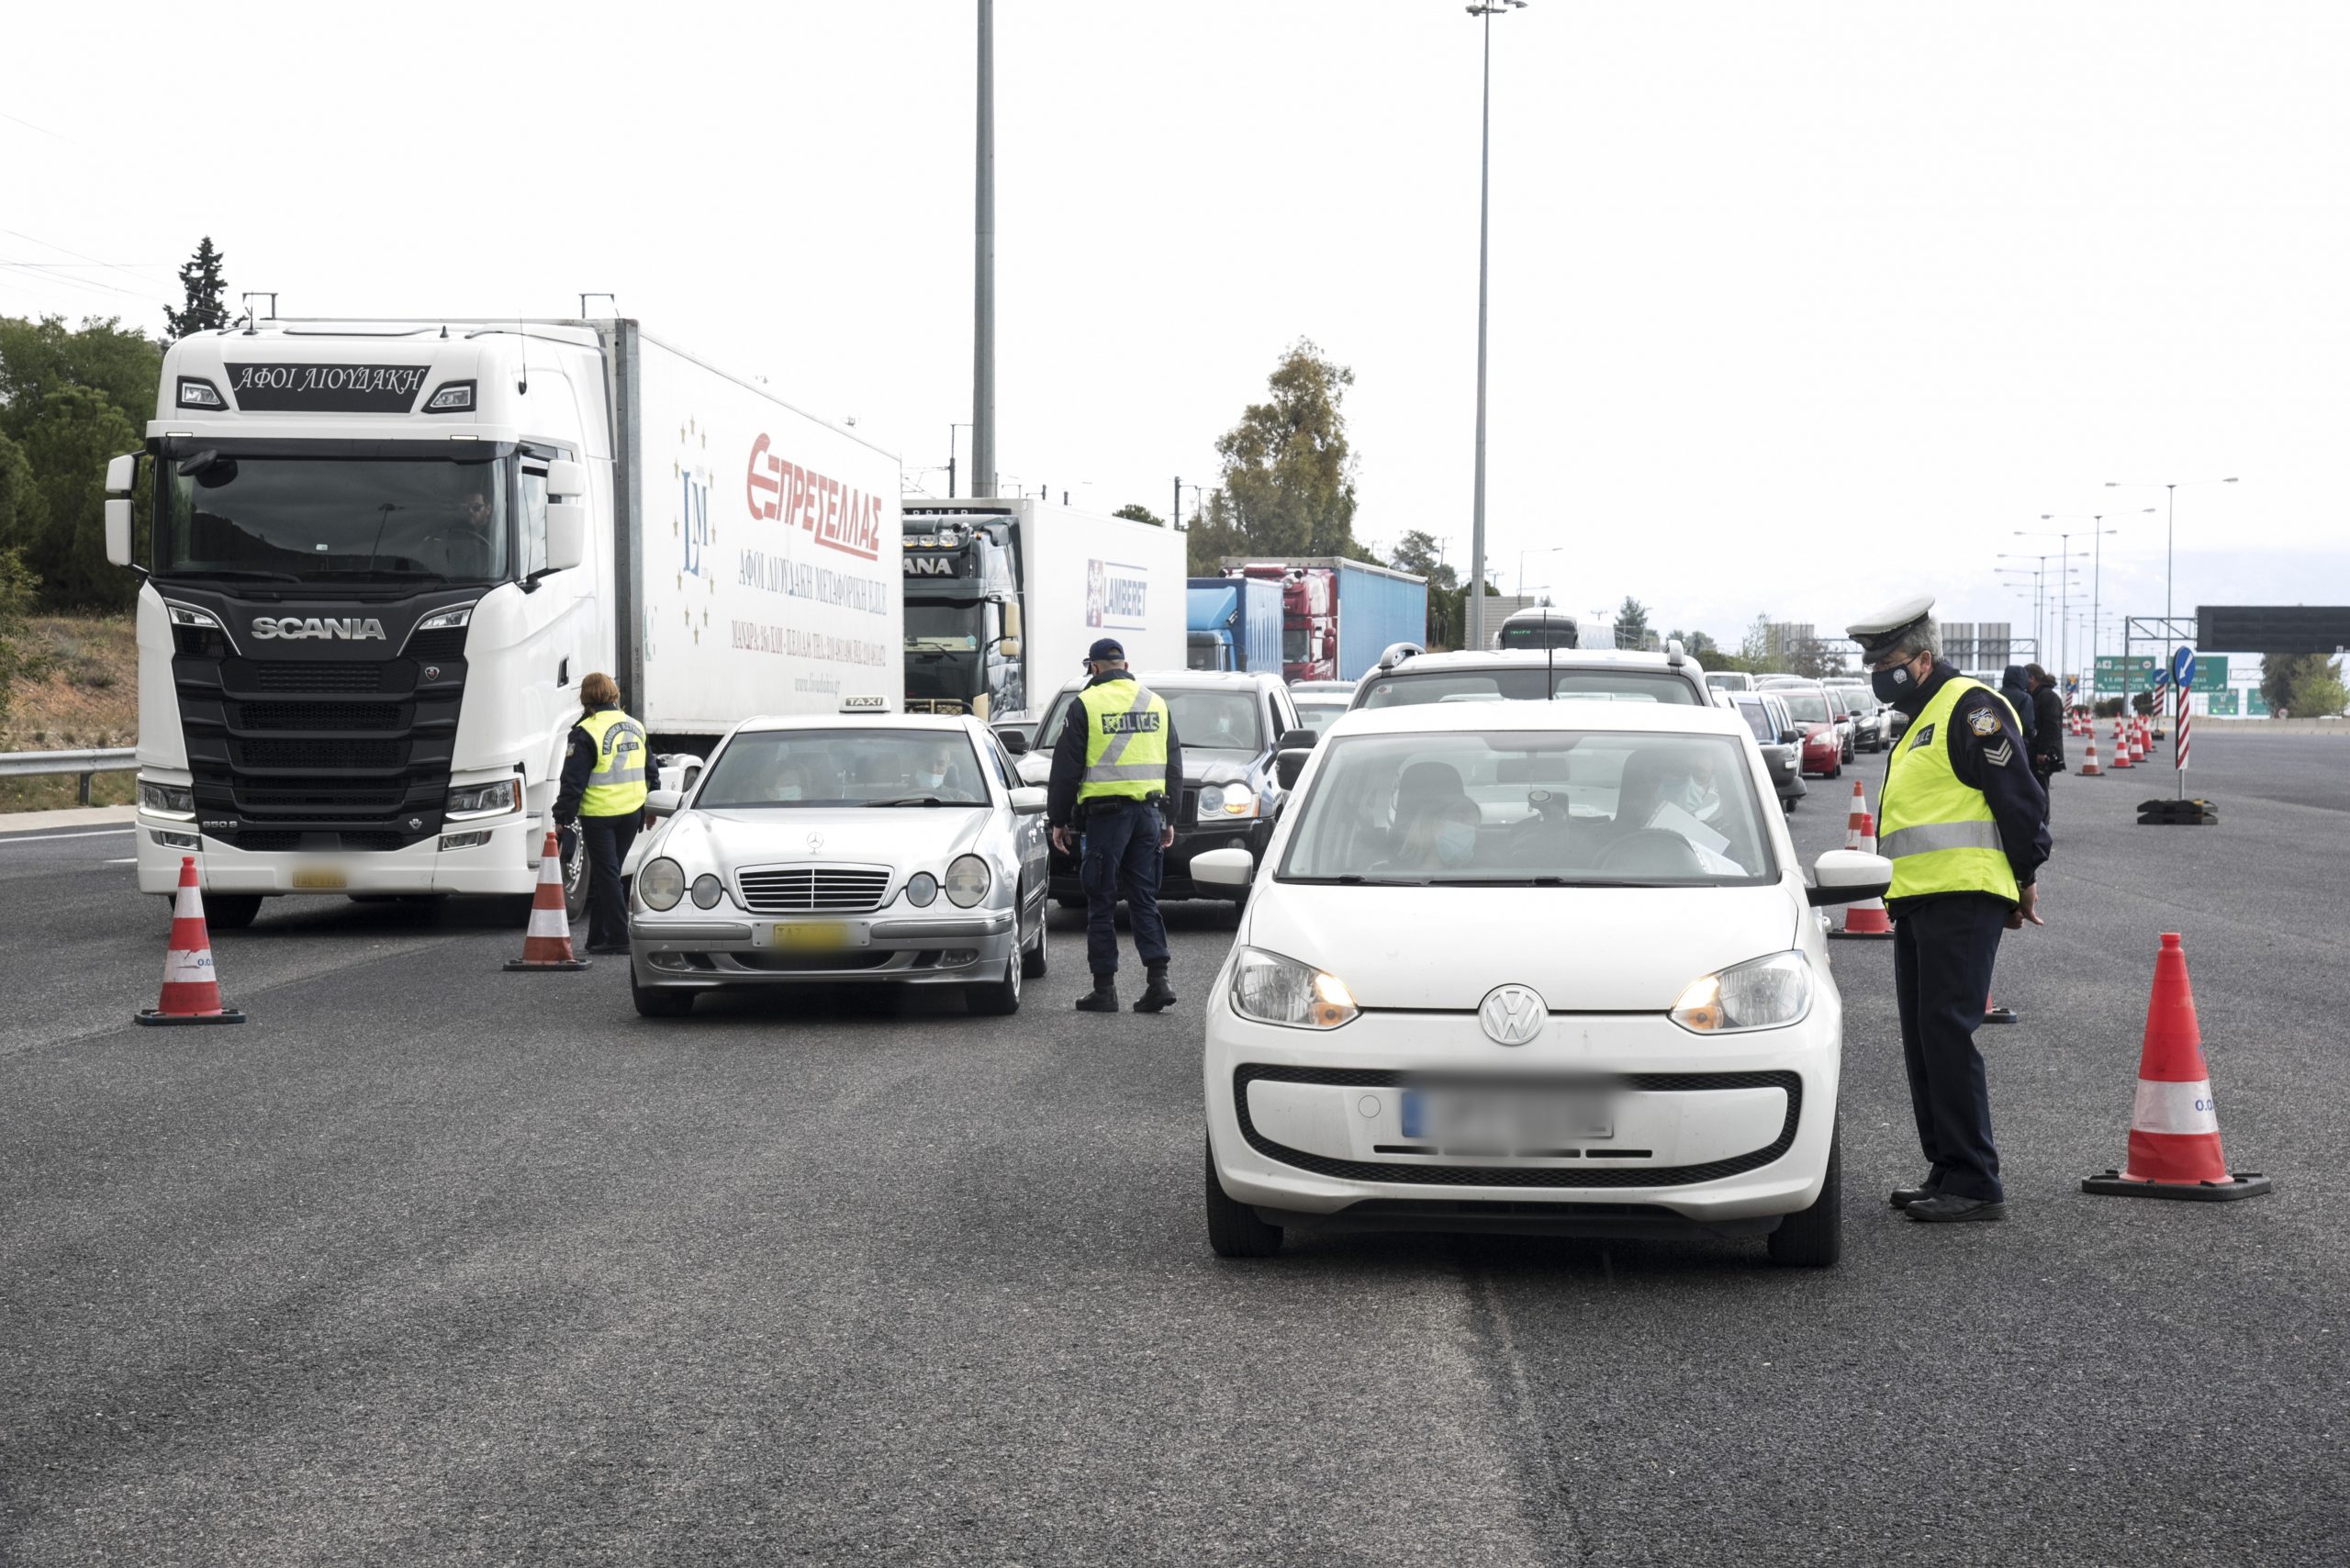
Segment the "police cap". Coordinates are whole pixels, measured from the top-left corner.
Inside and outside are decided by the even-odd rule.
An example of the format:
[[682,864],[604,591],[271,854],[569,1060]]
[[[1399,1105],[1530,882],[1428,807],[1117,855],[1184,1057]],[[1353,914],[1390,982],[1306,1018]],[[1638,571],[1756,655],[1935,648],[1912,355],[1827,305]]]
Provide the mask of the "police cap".
[[1929,616],[1935,601],[1931,595],[1921,594],[1903,597],[1851,623],[1846,628],[1847,634],[1860,644],[1863,660],[1873,662],[1893,648],[1903,634]]
[[1095,641],[1091,645],[1087,655],[1088,662],[1123,662],[1126,656],[1122,645],[1116,639],[1105,637]]

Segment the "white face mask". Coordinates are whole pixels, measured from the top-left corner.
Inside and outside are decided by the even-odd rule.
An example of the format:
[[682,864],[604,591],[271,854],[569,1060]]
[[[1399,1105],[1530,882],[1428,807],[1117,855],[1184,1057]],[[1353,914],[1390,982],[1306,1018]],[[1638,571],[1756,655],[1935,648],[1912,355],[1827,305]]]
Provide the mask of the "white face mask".
[[941,786],[944,782],[946,775],[943,771],[924,772],[919,776],[920,782],[926,787],[934,788]]

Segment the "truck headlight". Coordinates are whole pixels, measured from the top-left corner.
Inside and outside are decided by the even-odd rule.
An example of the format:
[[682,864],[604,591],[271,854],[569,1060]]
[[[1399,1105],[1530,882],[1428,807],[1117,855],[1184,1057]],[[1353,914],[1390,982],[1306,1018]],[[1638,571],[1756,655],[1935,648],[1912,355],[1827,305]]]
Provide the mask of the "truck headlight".
[[415,629],[420,632],[454,629],[467,626],[476,603],[469,603],[442,610],[422,620]]
[[641,869],[633,880],[638,895],[651,910],[666,911],[675,908],[686,891],[686,880],[681,867],[672,859],[664,857],[655,859]]
[[986,896],[991,882],[991,871],[987,862],[976,855],[964,855],[957,858],[948,868],[944,884],[950,901],[957,907],[969,908],[977,904]]
[[1359,1011],[1348,987],[1337,977],[1289,958],[1245,946],[1237,957],[1229,995],[1236,1013],[1253,1020],[1284,1026],[1325,1030],[1337,1028],[1357,1017]]
[[520,810],[520,780],[509,778],[488,783],[453,788],[447,792],[443,816],[448,820],[464,820],[513,812]]
[[1808,963],[1801,953],[1790,950],[1751,960],[1697,979],[1685,988],[1670,1014],[1673,1021],[1690,1031],[1709,1034],[1740,1032],[1784,1026],[1800,1021],[1807,1013],[1812,989]]
[[193,819],[195,812],[192,786],[157,783],[141,779],[138,786],[140,808],[151,814],[183,820]]

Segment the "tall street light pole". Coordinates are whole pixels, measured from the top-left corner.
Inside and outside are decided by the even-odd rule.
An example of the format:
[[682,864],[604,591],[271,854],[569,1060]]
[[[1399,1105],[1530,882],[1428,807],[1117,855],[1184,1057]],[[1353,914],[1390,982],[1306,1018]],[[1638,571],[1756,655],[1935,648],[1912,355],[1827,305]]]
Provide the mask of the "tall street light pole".
[[[2069,549],[2069,539],[2082,531],[2014,531],[2016,537],[2057,537],[2060,542],[2059,558],[2066,562],[2066,571],[2059,577],[2060,598],[2056,625],[2058,633],[2057,667],[2055,673],[2061,691],[2063,678],[2067,673],[2069,651],[2068,639],[2070,619],[2069,603],[2069,581],[2072,575],[2071,563],[2076,554]],[[2052,520],[2055,514],[2042,514],[2042,521]]]
[[1480,648],[1484,645],[1484,603],[1486,501],[1488,269],[1489,260],[1491,62],[1491,22],[1494,16],[1526,6],[1528,0],[1478,0],[1465,7],[1467,14],[1480,18],[1483,33],[1483,104],[1481,119],[1480,240],[1477,337],[1477,372],[1471,579],[1465,631],[1468,646]]
[[2106,481],[2106,487],[2153,487],[2157,483],[2167,491],[2165,534],[2165,632],[2166,636],[2172,634],[2171,621],[2174,615],[2173,576],[2176,490],[2179,487],[2215,484],[2233,485],[2239,481],[2236,476],[2223,478],[2185,481],[2144,482]]
[[996,463],[994,259],[995,217],[993,168],[992,29],[993,0],[978,0],[975,202],[975,283],[973,415],[971,491],[974,497],[991,497],[997,492]]
[[[2041,521],[2089,521],[2094,525],[2090,532],[2093,542],[2092,601],[2089,615],[2087,690],[2092,699],[2102,691],[2096,678],[2097,659],[2099,655],[2099,640],[2103,626],[2101,615],[2101,537],[2121,532],[2120,529],[2104,529],[2101,524],[2108,514],[2042,514]],[[2138,510],[2137,515],[2152,515],[2158,509],[2149,507]]]

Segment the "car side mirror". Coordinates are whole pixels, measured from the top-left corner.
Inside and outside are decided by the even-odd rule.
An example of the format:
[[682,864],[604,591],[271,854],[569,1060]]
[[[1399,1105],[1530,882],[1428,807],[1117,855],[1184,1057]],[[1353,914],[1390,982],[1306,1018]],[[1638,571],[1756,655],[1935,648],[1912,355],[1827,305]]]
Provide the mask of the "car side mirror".
[[1000,743],[1007,754],[1015,756],[1026,755],[1031,749],[1026,735],[1018,729],[1009,729],[996,732]]
[[1856,850],[1835,850],[1823,853],[1816,863],[1814,882],[1807,890],[1807,903],[1814,907],[1850,903],[1882,897],[1890,887],[1893,874],[1892,861],[1882,856]]
[[1302,727],[1283,733],[1276,743],[1277,750],[1287,751],[1292,750],[1310,751],[1318,744],[1320,734],[1313,729]]
[[1034,786],[1020,786],[1010,790],[1011,808],[1017,813],[1026,815],[1042,813],[1047,810],[1048,791],[1046,788]]
[[1311,756],[1310,750],[1299,749],[1284,749],[1276,753],[1273,771],[1283,790],[1294,790]]
[[657,819],[672,816],[682,808],[684,796],[681,790],[660,790],[648,792],[643,810],[647,817]]
[[1246,887],[1253,880],[1256,866],[1249,850],[1238,847],[1225,847],[1200,853],[1190,863],[1191,875],[1196,882],[1225,887]]
[[549,502],[546,510],[547,526],[545,569],[552,572],[576,568],[584,563],[586,555],[588,510],[583,504],[572,501]]
[[1790,728],[1779,732],[1779,745],[1799,745],[1803,737],[1800,730]]

